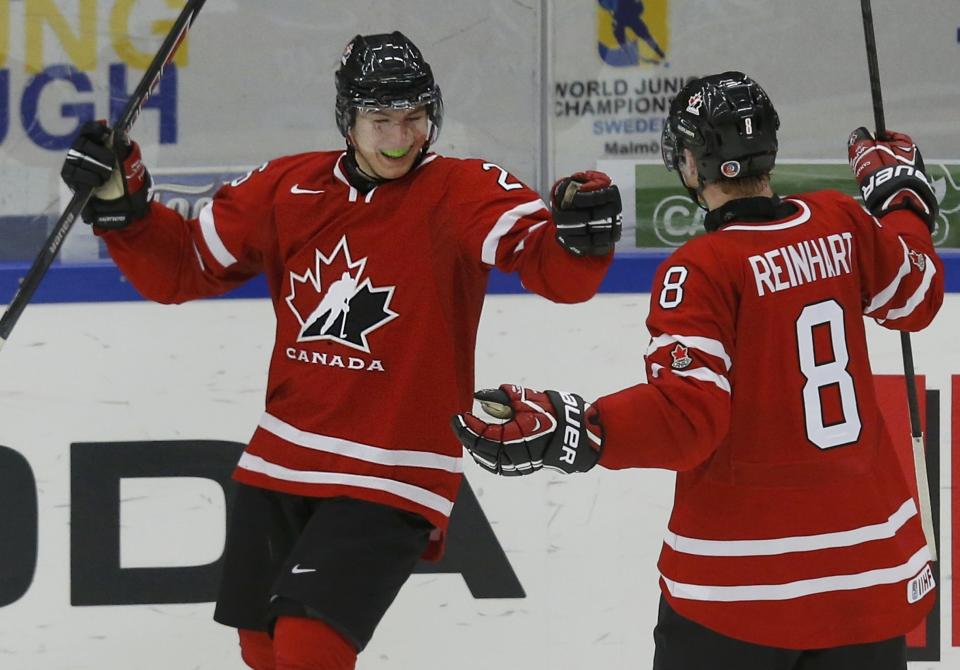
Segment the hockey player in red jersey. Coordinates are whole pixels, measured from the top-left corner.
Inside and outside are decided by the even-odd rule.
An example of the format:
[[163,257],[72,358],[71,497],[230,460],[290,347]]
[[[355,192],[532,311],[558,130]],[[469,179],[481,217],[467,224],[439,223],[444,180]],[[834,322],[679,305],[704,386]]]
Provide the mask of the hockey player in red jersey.
[[265,273],[275,307],[276,329],[264,414],[234,474],[240,484],[230,515],[223,582],[215,619],[240,630],[243,659],[255,669],[349,669],[421,556],[438,558],[462,474],[462,448],[447,428],[450,415],[471,406],[476,334],[490,269],[517,272],[527,288],[556,302],[583,302],[596,292],[620,235],[620,193],[601,172],[578,173],[555,184],[551,206],[503,167],[480,159],[460,160],[431,153],[443,120],[443,103],[430,67],[412,41],[398,32],[355,37],[345,48],[336,77],[336,120],[347,150],[306,153],[272,160],[222,188],[194,221],[147,198],[147,177],[136,144],[120,146],[118,171],[113,153],[104,146],[107,128],[88,124],[68,154],[63,171],[65,182],[99,187],[85,214],[131,283],[148,299],[169,304],[222,293],[258,274]]
[[674,99],[663,135],[664,162],[704,210],[706,233],[677,249],[656,272],[647,324],[651,339],[645,355],[647,382],[587,403],[578,394],[534,391],[508,385],[476,394],[494,414],[510,421],[492,424],[466,413],[453,418],[453,428],[480,466],[502,475],[526,474],[546,465],[567,472],[585,471],[597,463],[608,468],[667,468],[677,471],[674,506],[659,561],[661,598],[654,665],[657,670],[905,669],[905,636],[931,609],[935,596],[929,553],[918,514],[875,397],[862,316],[893,329],[914,331],[929,325],[943,300],[943,271],[930,237],[938,203],[925,177],[919,152],[909,136],[893,133],[875,139],[862,127],[850,135],[848,155],[867,208],[840,192],[820,191],[778,198],[768,185],[777,150],[778,116],[763,89],[740,72],[728,72],[691,81]]

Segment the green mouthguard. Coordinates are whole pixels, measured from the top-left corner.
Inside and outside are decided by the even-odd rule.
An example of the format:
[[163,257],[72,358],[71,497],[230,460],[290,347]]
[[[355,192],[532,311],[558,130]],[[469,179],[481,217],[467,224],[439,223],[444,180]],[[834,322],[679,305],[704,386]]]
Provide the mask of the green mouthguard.
[[391,158],[400,158],[404,156],[409,152],[409,148],[403,148],[405,149],[383,150],[382,151],[383,154]]

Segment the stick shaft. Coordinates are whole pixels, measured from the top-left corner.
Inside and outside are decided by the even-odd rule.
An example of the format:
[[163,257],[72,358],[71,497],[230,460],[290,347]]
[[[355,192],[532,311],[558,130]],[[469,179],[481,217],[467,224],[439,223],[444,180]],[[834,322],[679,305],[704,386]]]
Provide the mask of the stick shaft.
[[[917,484],[921,523],[933,561],[937,559],[936,541],[932,517],[929,484],[926,469],[923,435],[920,421],[918,397],[910,334],[901,330],[901,346],[912,439],[913,443],[914,467]],[[875,123],[876,137],[880,138],[886,131],[871,3],[871,0],[861,0],[864,34]]]
[[861,5],[870,83],[875,121],[875,129],[878,136],[886,132],[882,99],[876,44],[871,5],[871,0],[861,0]]

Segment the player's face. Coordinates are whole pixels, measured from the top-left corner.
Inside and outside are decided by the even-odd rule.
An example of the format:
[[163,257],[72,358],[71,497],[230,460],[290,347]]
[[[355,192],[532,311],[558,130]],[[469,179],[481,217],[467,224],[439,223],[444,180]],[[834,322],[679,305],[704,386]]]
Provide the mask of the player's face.
[[426,106],[407,109],[362,109],[357,112],[356,119],[349,136],[356,150],[357,162],[362,171],[373,177],[384,179],[394,179],[404,176],[411,169],[428,137],[429,124]]

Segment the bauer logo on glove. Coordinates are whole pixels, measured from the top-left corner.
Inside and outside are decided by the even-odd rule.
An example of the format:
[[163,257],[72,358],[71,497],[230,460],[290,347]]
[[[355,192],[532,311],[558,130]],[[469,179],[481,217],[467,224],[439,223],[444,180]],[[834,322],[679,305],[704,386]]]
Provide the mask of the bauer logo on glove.
[[937,199],[924,172],[925,166],[919,150],[909,135],[890,131],[875,139],[866,128],[860,127],[852,132],[848,141],[848,161],[860,188],[864,203],[868,210],[878,217],[899,209],[914,210],[932,230],[939,210]]

